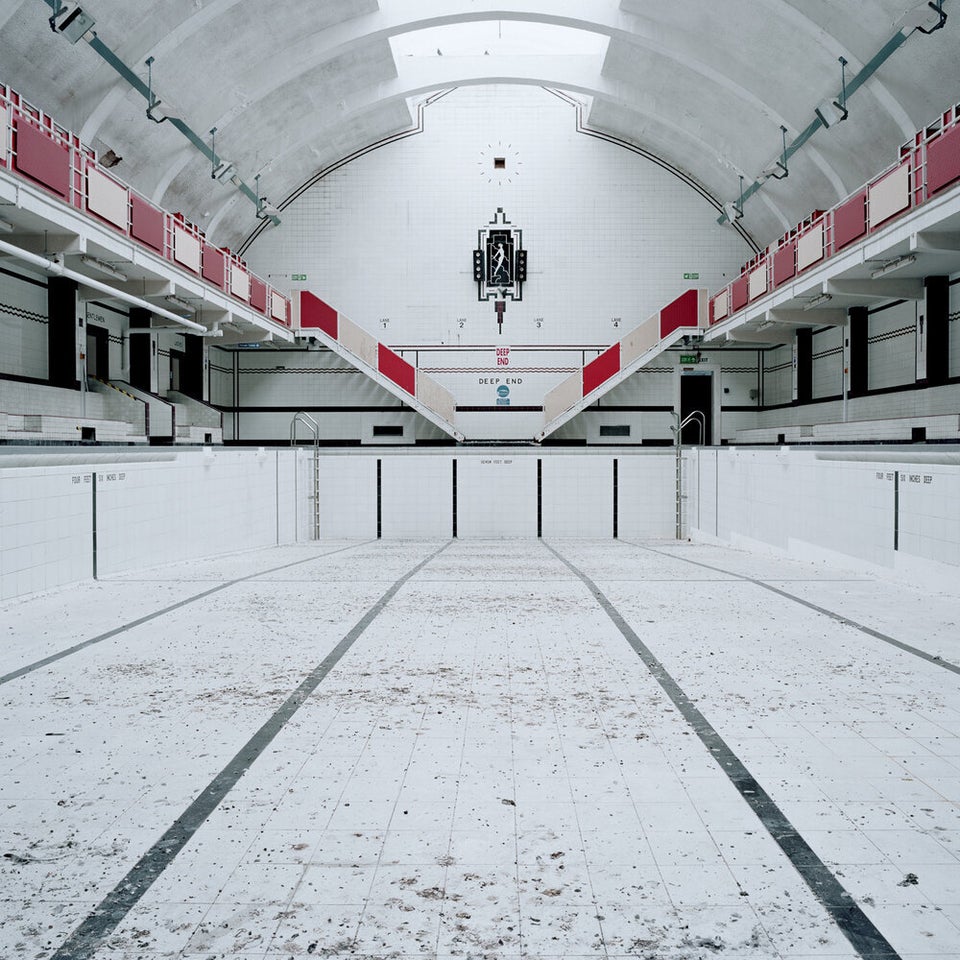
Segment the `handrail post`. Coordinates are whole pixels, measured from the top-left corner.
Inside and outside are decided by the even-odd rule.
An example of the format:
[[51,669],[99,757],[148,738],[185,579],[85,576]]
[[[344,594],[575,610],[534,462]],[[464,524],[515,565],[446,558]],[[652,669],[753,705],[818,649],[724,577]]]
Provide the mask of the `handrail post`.
[[680,416],[677,412],[671,410],[671,415],[677,424],[671,428],[675,436],[676,458],[675,473],[676,495],[676,512],[675,535],[677,540],[682,540],[682,506],[684,498],[682,491],[682,445],[681,441],[682,429],[691,422],[695,422],[698,427],[698,446],[702,446],[705,438],[705,414],[699,410],[694,410],[681,421]]
[[[300,421],[307,425],[313,435],[313,470],[314,492],[312,498],[314,502],[313,519],[313,539],[318,540],[320,536],[319,463],[319,444],[320,438],[319,425],[316,420],[303,411],[298,411],[292,418],[290,428],[290,441],[291,447],[295,447],[297,425]],[[298,472],[295,461],[295,523],[298,529],[298,489],[297,484]]]

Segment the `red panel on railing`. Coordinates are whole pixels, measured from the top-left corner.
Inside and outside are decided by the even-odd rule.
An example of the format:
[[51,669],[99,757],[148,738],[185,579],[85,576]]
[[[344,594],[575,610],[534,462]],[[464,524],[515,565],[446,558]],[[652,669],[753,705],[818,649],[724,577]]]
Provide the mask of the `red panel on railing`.
[[16,152],[15,165],[18,170],[30,178],[44,185],[64,198],[69,197],[71,176],[70,153],[68,148],[22,118],[18,117],[15,126],[15,146]]
[[949,184],[960,178],[960,126],[956,126],[928,144],[927,149],[927,177],[928,195],[932,195]]
[[202,253],[202,277],[208,281],[223,289],[225,284],[225,255],[221,250],[204,242]]
[[338,339],[338,314],[336,310],[308,291],[301,291],[301,315],[300,320],[302,329],[319,329],[335,340]]
[[585,366],[582,373],[582,388],[583,396],[586,396],[620,371],[620,343],[617,342]]
[[796,241],[792,240],[779,248],[773,258],[773,283],[775,287],[793,278],[796,274]]
[[833,220],[833,237],[834,251],[838,251],[866,233],[866,205],[867,191],[863,190],[835,209]]
[[743,308],[748,303],[749,279],[747,276],[742,276],[733,282],[731,286],[731,301],[730,314],[734,313]]
[[697,290],[689,290],[660,310],[660,335],[661,339],[680,327],[697,327],[699,317],[698,310],[699,296]]
[[[378,346],[378,364],[379,372],[395,383],[411,395],[416,395],[416,371],[414,367],[397,354],[381,343]],[[301,318],[303,313],[303,305],[301,305]]]
[[251,287],[250,292],[250,302],[252,307],[262,312],[266,312],[267,298],[267,286],[265,282],[251,275],[250,283]]
[[162,253],[164,249],[164,213],[133,193],[131,197],[131,235],[145,244]]

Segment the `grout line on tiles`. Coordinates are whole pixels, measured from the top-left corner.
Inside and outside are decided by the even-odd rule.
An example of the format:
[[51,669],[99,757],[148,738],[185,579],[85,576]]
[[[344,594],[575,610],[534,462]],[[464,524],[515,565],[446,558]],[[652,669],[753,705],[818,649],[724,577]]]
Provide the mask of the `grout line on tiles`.
[[221,583],[217,586],[155,611],[142,617],[72,646],[8,673],[0,676],[0,685],[4,684],[56,662],[82,650],[156,619],[190,604],[241,583],[282,570],[323,559],[342,552],[366,545],[373,541],[366,541],[279,566]]
[[833,873],[817,855],[781,810],[648,647],[643,642],[597,585],[547,542],[542,544],[581,581],[643,662],[723,772],[757,816],[761,823],[789,859],[810,890],[863,960],[900,960],[900,955],[866,915]]
[[[960,674],[960,666],[867,626],[774,586],[768,582],[736,573],[698,561],[630,541],[620,540],[621,543],[660,555],[682,560],[684,562],[730,575],[742,581],[752,584],[821,614],[839,623],[853,628],[863,633],[953,673]],[[779,579],[775,582],[792,582]]]
[[221,803],[248,769],[252,766],[359,638],[405,584],[449,546],[449,540],[417,564],[395,582],[311,672],[186,809],[156,843],[146,852],[113,889],[80,924],[51,956],[51,960],[91,960],[105,941]]

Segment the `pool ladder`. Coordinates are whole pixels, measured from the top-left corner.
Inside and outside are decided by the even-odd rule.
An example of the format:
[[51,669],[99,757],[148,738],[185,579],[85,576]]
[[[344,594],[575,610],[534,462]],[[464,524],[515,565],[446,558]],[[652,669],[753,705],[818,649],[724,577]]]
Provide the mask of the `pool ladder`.
[[[313,528],[312,539],[316,540],[320,539],[320,506],[319,491],[320,487],[319,466],[319,426],[316,420],[303,411],[298,411],[291,420],[290,429],[290,441],[291,447],[295,446],[296,441],[297,423],[302,422],[310,429],[313,435],[313,493],[307,497],[313,502]],[[299,468],[294,472],[295,488],[295,517],[297,530],[299,531],[299,499],[298,488]]]
[[692,422],[697,424],[699,433],[698,446],[702,446],[706,430],[705,414],[698,410],[694,410],[681,421],[678,413],[671,412],[677,424],[671,428],[675,436],[676,459],[675,470],[676,498],[676,526],[675,533],[677,541],[683,539],[683,507],[687,498],[683,491],[683,468],[681,436],[683,428]]

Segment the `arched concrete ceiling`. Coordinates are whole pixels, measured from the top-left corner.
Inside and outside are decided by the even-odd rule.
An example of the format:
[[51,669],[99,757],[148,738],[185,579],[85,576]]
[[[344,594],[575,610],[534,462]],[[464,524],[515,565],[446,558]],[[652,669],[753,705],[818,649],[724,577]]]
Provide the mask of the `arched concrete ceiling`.
[[[569,91],[588,105],[588,126],[644,148],[691,178],[720,203],[738,199],[740,174],[749,186],[781,150],[781,124],[791,141],[812,122],[817,105],[841,92],[840,56],[846,60],[848,82],[869,65],[897,34],[912,0],[861,0],[856,5],[819,0],[693,0],[681,4],[628,0],[331,0],[313,4],[284,0],[156,0],[148,5],[112,0],[88,0],[82,8],[95,19],[96,36],[143,80],[146,57],[153,57],[153,87],[171,112],[204,138],[216,126],[218,156],[229,158],[248,185],[259,172],[263,191],[278,205],[318,170],[414,125],[416,103],[432,92],[463,84],[536,83]],[[210,176],[210,162],[169,123],[155,124],[145,118],[145,101],[89,44],[58,37],[48,27],[51,0],[10,0],[0,7],[0,78],[97,147],[123,156],[116,172],[141,192],[209,229],[215,241],[237,247],[257,224],[252,203]],[[904,27],[904,40],[850,99],[848,120],[818,132],[791,158],[789,178],[769,181],[745,204],[742,224],[762,246],[817,207],[829,206],[896,158],[897,146],[960,97],[960,20],[946,0],[947,26],[929,35]],[[423,30],[462,30],[464,24],[490,20],[572,28],[606,40],[605,54],[585,42],[583,54],[567,45],[553,53],[396,57],[391,41]]]

